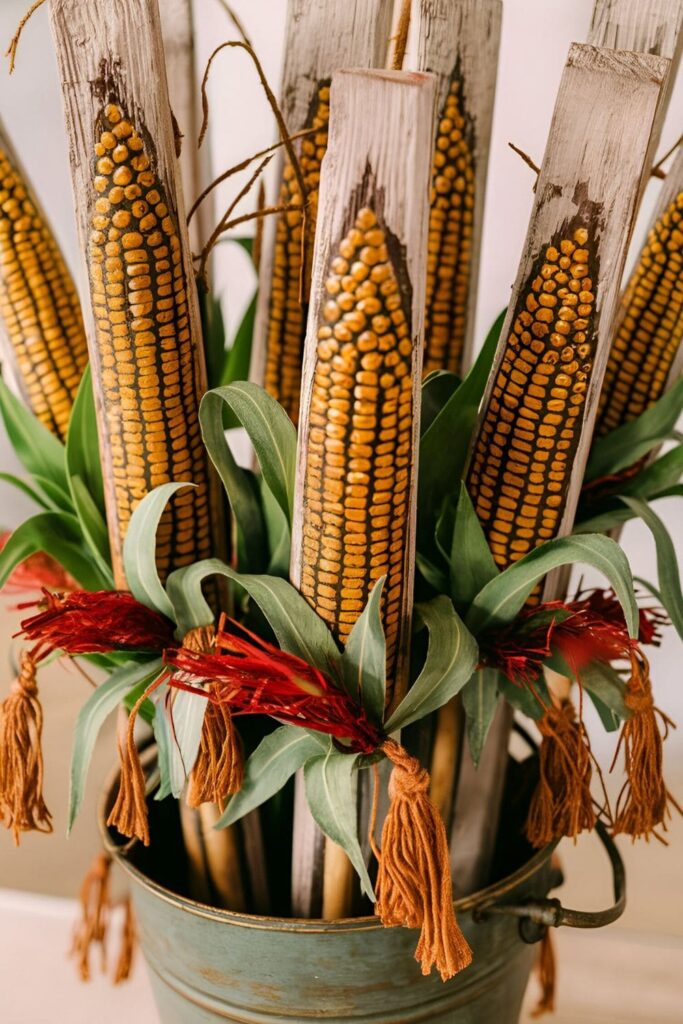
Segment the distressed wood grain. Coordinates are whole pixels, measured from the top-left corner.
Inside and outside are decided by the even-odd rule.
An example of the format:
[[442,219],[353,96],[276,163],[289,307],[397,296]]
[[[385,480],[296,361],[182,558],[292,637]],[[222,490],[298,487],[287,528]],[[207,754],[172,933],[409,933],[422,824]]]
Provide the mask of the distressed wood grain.
[[[278,399],[295,422],[298,418],[302,357],[307,315],[307,304],[321,165],[327,144],[329,115],[329,83],[334,72],[343,67],[384,67],[388,48],[394,0],[350,0],[342,5],[320,0],[289,0],[285,44],[285,58],[280,98],[284,119],[291,134],[314,128],[313,134],[295,143],[308,195],[305,252],[302,248],[302,215],[295,210],[265,222],[259,293],[250,376]],[[277,174],[279,202],[301,207],[300,187],[288,158],[281,154]],[[307,263],[302,272],[302,255]]]
[[438,75],[437,121],[431,203],[425,330],[425,373],[442,368],[459,374],[471,364],[479,275],[479,268],[489,154],[499,55],[503,6],[501,0],[420,0],[417,10],[418,68]]

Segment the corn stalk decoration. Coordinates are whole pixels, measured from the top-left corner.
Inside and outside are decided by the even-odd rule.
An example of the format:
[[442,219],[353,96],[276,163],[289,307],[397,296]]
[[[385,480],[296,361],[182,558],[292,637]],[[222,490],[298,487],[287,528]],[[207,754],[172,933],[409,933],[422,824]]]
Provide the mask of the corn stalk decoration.
[[437,74],[439,84],[437,129],[434,150],[427,279],[424,371],[443,370],[460,373],[471,364],[488,163],[498,63],[502,16],[502,0],[419,0],[417,25],[419,69]]
[[330,83],[333,73],[341,67],[384,67],[391,32],[392,0],[355,0],[340,5],[317,0],[288,0],[284,69],[281,90],[281,107],[290,135],[306,130],[311,133],[296,143],[300,175],[285,156],[279,167],[279,203],[289,208],[266,227],[251,372],[251,379],[264,385],[268,392],[281,403],[295,423],[298,418],[303,353],[321,167],[328,140],[330,108]]
[[[334,121],[322,178],[310,311],[305,356],[290,575],[293,583],[344,644],[377,582],[385,575],[382,610],[387,646],[387,701],[391,707],[406,693],[415,549],[415,491],[424,306],[424,249],[434,89],[433,77],[392,72],[340,72],[333,78],[332,103]],[[322,883],[322,838],[302,812],[295,827],[294,866],[312,861],[302,847],[319,845],[312,872],[294,887],[295,912],[315,913]],[[321,908],[325,917],[343,916],[343,904],[329,902]]]
[[[643,182],[650,170],[649,155],[670,61],[650,55],[623,53],[576,44],[572,45],[559,92],[525,247],[481,412],[465,482],[498,570],[503,570],[545,542],[571,532],[585,468],[610,344],[618,293]],[[470,864],[455,863],[458,885],[470,887],[487,875],[493,850],[490,819],[502,796],[510,717],[499,719],[500,733],[489,733],[490,771],[487,800],[469,804],[469,758],[464,758],[451,847],[458,858],[458,832],[487,836],[486,846],[470,845]],[[554,596],[552,578],[545,585],[544,599]],[[532,601],[540,601],[540,585]]]
[[[123,543],[132,511],[149,490],[170,481],[187,481],[196,485],[175,496],[158,533],[157,559],[161,574],[223,548],[220,508],[202,444],[198,416],[199,400],[206,386],[198,307],[190,256],[183,201],[179,185],[157,5],[153,0],[136,0],[124,6],[66,0],[51,0],[49,7],[61,73],[70,139],[70,156],[81,248],[85,258],[92,305],[87,327],[105,479],[106,503],[114,572],[117,586],[125,587],[122,558]],[[139,35],[150,41],[149,51],[131,44]],[[87,49],[76,44],[78,39],[89,39]]]
[[87,345],[77,291],[58,244],[4,128],[0,124],[0,333],[4,363],[18,392],[27,405],[43,424],[61,439],[65,438],[70,413],[87,359]]

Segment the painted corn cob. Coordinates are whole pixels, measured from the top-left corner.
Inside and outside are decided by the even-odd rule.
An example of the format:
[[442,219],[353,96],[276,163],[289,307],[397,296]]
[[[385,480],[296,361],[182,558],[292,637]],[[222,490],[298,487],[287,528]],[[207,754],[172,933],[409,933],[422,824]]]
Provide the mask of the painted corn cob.
[[445,369],[460,374],[470,363],[476,301],[479,256],[502,17],[502,2],[493,0],[420,0],[418,28],[419,68],[436,73],[439,84],[439,114],[434,149],[426,292],[424,373]]
[[[125,586],[121,547],[132,512],[149,490],[171,481],[193,483],[174,496],[161,521],[157,535],[157,563],[162,578],[173,569],[214,552],[212,529],[220,530],[220,507],[213,504],[213,486],[201,437],[197,408],[206,385],[200,327],[182,200],[176,180],[174,138],[167,96],[157,5],[151,0],[135,0],[117,13],[99,8],[95,1],[51,0],[51,13],[70,132],[72,168],[79,226],[86,258],[92,308],[89,342],[97,404],[111,546],[117,586]],[[137,34],[145,43],[145,61],[131,61],[131,39]],[[92,34],[85,25],[97,24],[97,43],[80,51],[75,40]]]
[[304,225],[300,182],[288,157],[283,158],[279,202],[288,207],[266,231],[260,294],[252,375],[280,402],[294,421],[298,419],[302,366],[321,166],[327,147],[329,112],[329,86],[332,73],[341,66],[382,67],[386,58],[393,6],[390,0],[353,0],[343,6],[312,0],[288,0],[286,59],[281,90],[283,115],[291,133],[307,130],[311,133],[296,144],[300,168],[306,191],[306,221]]
[[[578,45],[572,47],[557,103],[523,260],[485,399],[466,482],[498,567],[504,569],[544,542],[571,530],[609,344],[609,331],[655,122],[670,62],[647,55],[630,55]],[[565,129],[586,97],[600,95],[603,112],[600,132],[592,125],[579,140]],[[626,83],[634,73],[644,119],[637,126],[632,118]],[[604,161],[605,140],[609,139],[610,161]]]
[[4,339],[4,355],[15,384],[27,405],[43,424],[61,439],[65,438],[72,406],[88,356],[85,332],[76,288],[57,243],[3,130],[0,125],[0,334]]
[[662,397],[680,362],[681,341],[683,337],[683,170],[683,157],[679,156],[669,174],[660,206],[622,300],[600,400],[596,432],[599,437],[636,418]]

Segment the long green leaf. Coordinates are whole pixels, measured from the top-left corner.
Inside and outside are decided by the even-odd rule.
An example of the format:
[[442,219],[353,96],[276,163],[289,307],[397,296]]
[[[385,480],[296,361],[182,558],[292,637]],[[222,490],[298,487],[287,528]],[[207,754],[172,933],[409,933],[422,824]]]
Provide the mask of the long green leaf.
[[680,378],[665,394],[659,401],[644,412],[636,419],[594,440],[586,472],[586,481],[590,481],[611,475],[631,466],[641,457],[671,436],[683,408],[683,378]]
[[374,586],[367,604],[354,626],[348,638],[342,657],[342,665],[347,687],[352,696],[364,707],[370,719],[378,725],[383,721],[386,697],[386,644],[381,615],[382,594],[386,577],[382,577]]
[[[265,480],[291,524],[294,496],[294,484],[296,460],[296,430],[282,407],[264,390],[251,382],[241,381],[215,389],[204,396],[199,417],[205,422],[201,410],[221,399],[233,411],[248,434],[253,445]],[[213,436],[206,442],[212,461],[216,462],[217,449],[208,445],[215,443]]]
[[202,282],[198,280],[197,285],[207,376],[210,388],[220,384],[226,361],[226,339],[224,323],[220,299],[208,290]]
[[[624,506],[620,499],[614,498],[601,505],[590,518],[576,523],[573,530],[574,534],[599,533],[605,533],[636,518],[637,514],[631,509]],[[650,495],[648,499],[649,503],[669,497],[683,497],[683,485],[678,485],[668,488],[658,493]]]
[[[251,359],[252,345],[257,305],[257,294],[254,294],[237,329],[226,359],[219,385],[225,386],[234,382],[248,379]],[[227,426],[238,425],[236,420]]]
[[54,510],[54,505],[47,498],[25,481],[11,473],[4,472],[0,472],[0,482],[4,482],[18,490],[42,509],[46,511]]
[[[101,459],[99,448],[96,413],[94,400],[90,365],[88,365],[83,374],[70,417],[65,449],[67,470],[69,478],[79,477],[98,511],[102,520],[105,521],[106,515]],[[78,496],[71,492],[77,511],[79,507]]]
[[490,668],[478,668],[462,690],[462,700],[465,713],[469,748],[475,767],[478,766],[482,751],[499,701],[498,672]]
[[213,621],[213,614],[202,595],[201,587],[204,580],[213,575],[223,576],[242,587],[257,604],[270,624],[281,648],[302,658],[322,671],[341,670],[339,650],[326,624],[313,610],[295,588],[285,580],[275,577],[239,574],[224,563],[216,559],[209,559],[175,571],[169,576],[166,587],[181,634]]
[[450,558],[451,593],[456,607],[467,608],[471,602],[484,586],[498,575],[499,571],[494,561],[486,538],[464,483],[462,483],[456,514]]
[[512,622],[521,610],[538,582],[552,570],[565,565],[580,563],[593,567],[607,578],[622,606],[631,637],[638,635],[638,611],[633,590],[633,582],[630,568],[624,552],[614,540],[598,535],[584,535],[556,539],[543,544],[508,568],[484,587],[474,600],[465,621],[475,635]]
[[68,500],[69,491],[66,473],[65,449],[61,443],[10,391],[4,381],[0,377],[0,411],[8,436],[21,463],[30,474],[43,476],[49,479],[63,492],[65,500]]
[[172,742],[168,751],[169,763],[169,781],[171,792],[176,799],[180,798],[198,755],[204,719],[208,705],[208,699],[196,693],[176,689],[170,711]]
[[416,606],[416,611],[429,632],[428,650],[425,664],[418,678],[389,719],[385,726],[386,731],[390,733],[403,728],[445,704],[460,691],[470,678],[477,664],[478,650],[476,642],[457,614],[450,599],[442,595],[427,603]]
[[42,512],[25,521],[14,530],[0,554],[0,588],[4,585],[14,568],[34,553],[42,551],[51,556],[87,590],[107,589],[110,585],[108,578],[103,576],[93,561],[91,554],[84,546],[79,523],[75,517],[63,512]]
[[313,757],[319,757],[329,745],[328,741],[304,729],[292,725],[281,727],[265,737],[246,762],[242,788],[229,802],[216,827],[223,828],[233,824],[268,800],[283,787],[290,777]]
[[622,500],[641,518],[651,532],[655,542],[658,573],[659,589],[664,607],[680,637],[683,638],[683,595],[676,551],[672,540],[663,522],[652,510],[649,505],[639,499],[623,496]]
[[121,703],[129,691],[141,683],[149,685],[164,668],[160,658],[140,664],[134,663],[125,665],[114,671],[106,681],[97,687],[82,707],[77,718],[71,763],[68,827],[70,833],[82,803],[90,764],[96,741],[104,721]]
[[106,523],[92,497],[80,477],[70,477],[70,484],[77,516],[84,538],[92,554],[94,560],[102,576],[110,581],[110,587],[114,588],[114,580],[111,568],[111,560],[109,542]]
[[625,703],[626,684],[617,671],[608,664],[597,662],[593,662],[581,669],[580,677],[582,686],[589,694],[595,705],[604,726],[609,731],[615,731],[624,720],[632,716]]
[[[186,483],[168,483],[157,487],[147,494],[137,506],[128,525],[123,550],[124,571],[129,588],[134,597],[140,602],[172,619],[174,614],[173,606],[159,578],[156,561],[156,534],[160,519],[171,497],[181,488],[194,485]],[[202,625],[214,619],[208,618]]]
[[455,374],[447,371],[433,371],[422,381],[420,424],[421,434],[424,435],[449,400],[462,383],[461,379]]
[[306,796],[311,814],[323,832],[331,839],[344,849],[360,878],[362,889],[374,903],[375,897],[358,838],[357,827],[357,756],[338,753],[331,744],[326,755],[308,761],[304,769]]

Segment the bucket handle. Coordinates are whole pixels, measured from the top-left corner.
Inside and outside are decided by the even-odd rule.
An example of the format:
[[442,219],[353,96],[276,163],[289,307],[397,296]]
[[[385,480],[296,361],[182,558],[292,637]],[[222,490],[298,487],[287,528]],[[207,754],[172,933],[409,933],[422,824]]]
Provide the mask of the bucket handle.
[[601,928],[614,922],[622,915],[626,904],[626,888],[624,863],[617,848],[604,823],[597,821],[596,832],[610,860],[613,876],[614,904],[605,910],[590,912],[565,908],[558,898],[534,900],[521,904],[511,904],[499,903],[477,908],[474,914],[475,920],[481,920],[489,915],[518,917],[520,937],[527,943],[535,943],[541,940],[549,927],[568,927],[586,929]]

